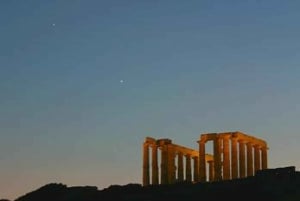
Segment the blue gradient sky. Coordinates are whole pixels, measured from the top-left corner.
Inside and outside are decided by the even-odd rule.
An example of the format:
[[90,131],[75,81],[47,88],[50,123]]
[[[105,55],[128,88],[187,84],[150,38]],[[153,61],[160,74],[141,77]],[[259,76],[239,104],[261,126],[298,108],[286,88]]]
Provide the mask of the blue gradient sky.
[[238,130],[265,139],[269,145],[269,167],[293,165],[300,167],[299,149],[300,135],[300,65],[300,5],[299,1],[264,0],[256,1],[179,1],[171,0],[159,1],[117,0],[113,1],[89,0],[16,1],[2,0],[0,4],[0,122],[0,197],[13,199],[50,182],[60,182],[70,185],[97,185],[100,189],[114,184],[141,183],[141,146],[144,136],[167,137],[182,145],[197,148],[197,140],[200,133]]

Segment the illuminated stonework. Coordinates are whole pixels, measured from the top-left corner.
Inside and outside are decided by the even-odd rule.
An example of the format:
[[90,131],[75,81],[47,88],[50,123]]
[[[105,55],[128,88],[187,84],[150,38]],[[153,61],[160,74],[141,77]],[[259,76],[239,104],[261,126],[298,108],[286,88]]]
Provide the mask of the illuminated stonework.
[[[157,139],[146,137],[145,141],[143,145],[143,185],[156,184],[169,184],[177,182],[175,181],[182,182],[180,181],[198,182],[199,176],[199,152],[195,150],[188,148],[175,144],[174,145],[170,139]],[[205,153],[204,162],[206,163],[213,160],[213,156]],[[151,148],[151,183],[150,180],[150,163],[149,161],[150,157],[149,153]],[[160,169],[158,166],[158,152],[160,152]]]
[[[192,182],[197,182],[216,181],[243,178],[247,176],[253,176],[256,171],[263,169],[267,169],[267,145],[265,141],[239,132],[228,132],[224,133],[217,133],[201,134],[198,142],[199,146],[199,151],[198,151],[172,143],[172,140],[168,139],[155,139],[147,136],[143,145],[143,185],[172,184],[172,183],[185,181]],[[205,149],[206,142],[212,141],[213,155],[206,154]],[[160,161],[160,168],[158,167]],[[150,179],[150,173],[151,175],[151,182]]]

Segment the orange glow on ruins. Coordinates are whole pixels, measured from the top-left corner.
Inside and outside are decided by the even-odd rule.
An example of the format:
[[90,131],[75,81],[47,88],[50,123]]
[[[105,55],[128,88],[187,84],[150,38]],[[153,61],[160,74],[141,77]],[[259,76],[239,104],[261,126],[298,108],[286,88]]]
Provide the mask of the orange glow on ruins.
[[[152,184],[169,184],[186,181],[189,182],[200,182],[228,180],[253,176],[259,170],[267,169],[267,144],[264,140],[236,131],[238,132],[211,133],[207,134],[201,134],[198,142],[199,146],[199,151],[172,143],[172,140],[168,139],[155,139],[147,136],[143,145],[143,185],[146,186]],[[206,143],[212,140],[213,150],[213,154],[207,154],[205,150]],[[158,164],[160,158],[160,169]],[[150,172],[151,174],[151,182],[150,179]]]

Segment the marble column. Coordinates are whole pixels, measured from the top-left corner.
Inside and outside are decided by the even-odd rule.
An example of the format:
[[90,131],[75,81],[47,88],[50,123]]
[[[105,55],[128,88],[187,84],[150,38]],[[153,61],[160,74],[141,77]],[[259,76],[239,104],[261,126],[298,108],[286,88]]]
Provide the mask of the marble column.
[[159,184],[158,171],[158,163],[157,150],[158,148],[156,144],[152,145],[152,184],[155,185]]
[[230,178],[230,163],[229,146],[229,136],[225,136],[224,138],[223,136],[223,179],[225,180],[229,180]]
[[247,145],[247,176],[253,176],[253,146],[251,142],[248,142]]
[[214,159],[214,180],[217,181],[223,180],[222,179],[222,173],[221,166],[222,168],[221,159],[221,145],[219,136],[216,136],[214,140],[213,139]]
[[267,163],[268,165],[267,156],[267,147],[263,147],[261,148],[262,154],[262,169],[267,169],[268,167]]
[[205,182],[206,180],[206,168],[205,151],[205,141],[203,140],[201,140],[197,143],[199,143],[199,167],[200,165],[199,170],[199,175],[200,173],[199,179],[201,182]]
[[191,178],[192,180],[191,175],[191,156],[190,155],[186,155],[186,181],[191,182]]
[[178,169],[177,173],[178,181],[182,182],[184,180],[183,165],[183,155],[180,151],[178,154]]
[[210,161],[208,161],[209,169],[209,180],[210,182],[214,181],[214,161],[212,160]]
[[236,137],[232,137],[231,140],[231,173],[232,179],[234,179],[238,178],[238,165],[237,148],[237,139]]
[[246,176],[245,173],[245,142],[243,140],[239,140],[239,176],[240,178],[244,178]]
[[175,165],[175,152],[174,147],[171,146],[173,145],[168,145],[168,184],[171,184],[175,182],[175,176],[176,172]]
[[143,146],[143,185],[146,186],[150,184],[149,177],[149,145],[146,143],[144,143]]
[[199,165],[198,157],[193,157],[194,163],[194,172],[193,177],[194,175],[194,182],[198,182],[199,180],[199,168],[198,163]]
[[255,145],[254,148],[254,161],[255,173],[259,170],[261,169],[261,165],[260,160],[261,162],[260,155],[260,147],[259,145]]
[[167,184],[168,182],[168,152],[167,147],[166,145],[162,145],[161,148],[161,184]]

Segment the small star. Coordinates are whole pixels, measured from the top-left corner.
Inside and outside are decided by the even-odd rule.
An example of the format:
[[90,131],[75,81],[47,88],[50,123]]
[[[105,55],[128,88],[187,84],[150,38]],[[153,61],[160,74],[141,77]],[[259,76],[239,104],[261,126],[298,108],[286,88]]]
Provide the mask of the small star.
[[52,26],[56,26],[55,22],[54,24],[53,22]]
[[120,83],[123,83],[124,81],[125,80],[120,80]]

